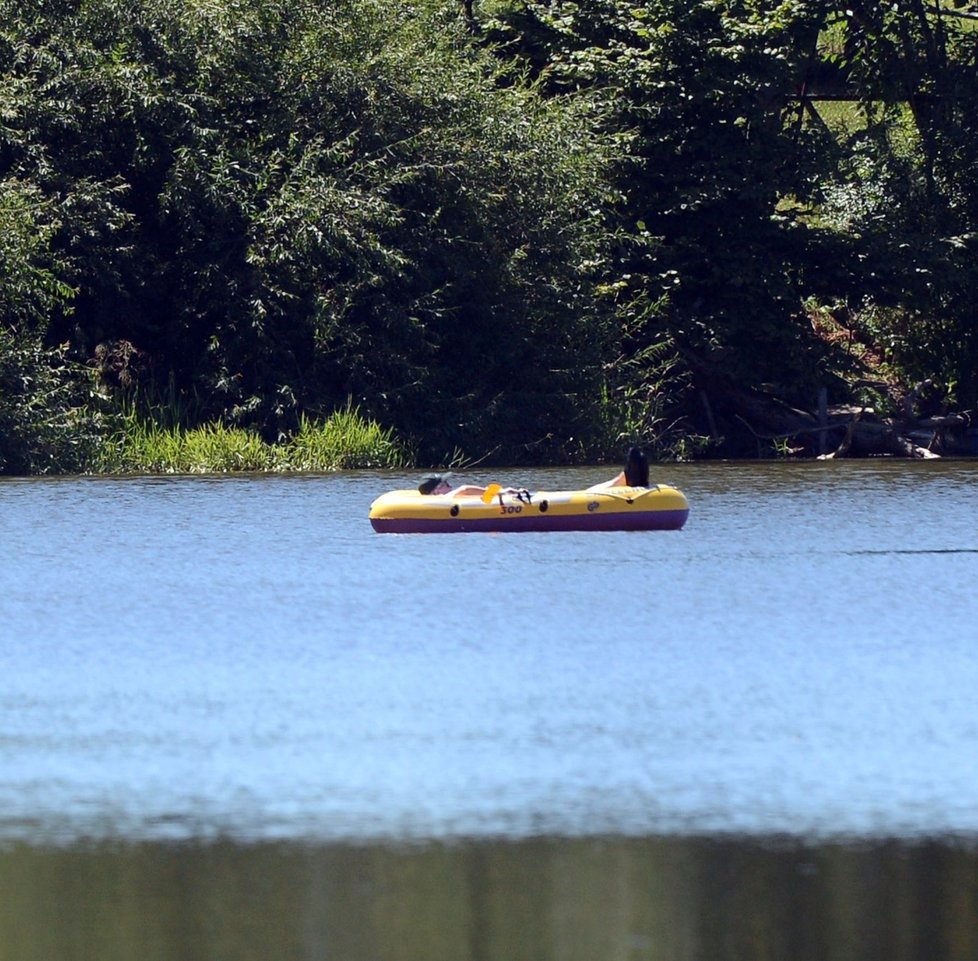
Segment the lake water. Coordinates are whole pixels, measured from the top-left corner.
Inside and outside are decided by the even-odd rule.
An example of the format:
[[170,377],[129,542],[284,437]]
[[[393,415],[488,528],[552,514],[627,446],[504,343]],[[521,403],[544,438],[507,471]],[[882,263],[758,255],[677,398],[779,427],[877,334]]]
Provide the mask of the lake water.
[[[664,959],[978,958],[978,598],[978,462],[874,462],[665,465],[652,473],[686,492],[692,512],[683,532],[378,536],[366,520],[370,500],[387,489],[416,484],[416,474],[301,476],[0,480],[0,961],[44,959],[446,958]],[[485,473],[471,479],[547,489],[586,487],[613,471],[597,469]]]

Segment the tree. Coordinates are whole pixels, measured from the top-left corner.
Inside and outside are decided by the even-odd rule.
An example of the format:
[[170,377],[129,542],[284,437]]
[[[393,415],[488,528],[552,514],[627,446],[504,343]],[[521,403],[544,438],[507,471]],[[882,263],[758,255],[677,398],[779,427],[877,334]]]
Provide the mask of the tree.
[[172,381],[201,417],[220,416],[276,435],[294,428],[300,412],[326,413],[349,402],[410,434],[423,459],[494,448],[506,459],[552,456],[590,431],[608,349],[596,325],[585,273],[595,244],[589,228],[600,205],[604,151],[580,102],[549,102],[497,61],[473,48],[454,7],[390,11],[369,0],[171,4],[162,0],[93,0],[63,11],[36,1],[25,6],[4,1],[2,75],[14,99],[4,169],[30,183],[65,214],[51,242],[76,290],[74,317],[52,320],[50,340],[68,340],[86,356],[116,342],[130,343],[144,360],[143,390]]
[[[816,386],[829,384],[840,400],[848,388],[838,375],[855,372],[851,361],[813,333],[805,302],[851,305],[867,336],[888,345],[893,369],[912,377],[940,374],[969,405],[976,391],[974,307],[975,173],[976,4],[964,0],[935,4],[906,0],[890,4],[730,0],[527,2],[501,17],[496,34],[544,80],[554,95],[583,87],[603,91],[609,125],[626,148],[619,170],[620,202],[613,211],[620,243],[603,288],[619,301],[623,347],[618,368],[626,378],[642,373],[642,358],[675,348],[694,370],[687,382],[710,390],[711,371],[742,388],[772,389],[795,404],[812,404]],[[848,136],[822,122],[810,123],[809,81],[831,74],[862,108],[866,121]]]
[[[608,211],[618,243],[607,263],[605,290],[616,299],[622,323],[622,372],[631,377],[642,368],[632,362],[653,346],[657,360],[669,346],[688,361],[695,359],[693,382],[704,389],[711,369],[747,387],[773,386],[793,400],[810,400],[829,373],[827,347],[815,338],[804,310],[803,269],[819,238],[783,205],[784,199],[811,197],[823,132],[798,126],[788,94],[795,88],[818,27],[816,4],[754,0],[648,0],[636,4],[605,0],[541,3],[529,0],[509,24],[520,32],[522,49],[554,93],[582,88],[601,91],[607,125],[622,147],[617,172],[618,202]],[[687,362],[671,366],[681,378]]]
[[841,229],[862,239],[865,273],[873,279],[858,305],[867,331],[886,347],[888,359],[915,380],[934,378],[941,382],[949,400],[970,408],[978,405],[978,336],[973,295],[978,279],[978,121],[974,108],[978,92],[978,4],[957,0],[953,4],[900,0],[886,4],[858,3],[835,7],[833,21],[841,35],[837,60],[861,104],[867,124],[850,138],[851,163],[845,168],[826,208]]

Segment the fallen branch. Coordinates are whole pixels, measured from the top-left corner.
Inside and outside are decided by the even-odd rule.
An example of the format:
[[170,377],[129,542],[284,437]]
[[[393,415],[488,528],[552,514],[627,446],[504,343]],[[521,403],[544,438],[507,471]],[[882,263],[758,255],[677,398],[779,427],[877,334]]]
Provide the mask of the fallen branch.
[[850,449],[856,426],[860,420],[865,410],[864,406],[852,419],[848,426],[843,440],[834,452],[819,455],[817,459],[822,460],[834,459],[846,456]]

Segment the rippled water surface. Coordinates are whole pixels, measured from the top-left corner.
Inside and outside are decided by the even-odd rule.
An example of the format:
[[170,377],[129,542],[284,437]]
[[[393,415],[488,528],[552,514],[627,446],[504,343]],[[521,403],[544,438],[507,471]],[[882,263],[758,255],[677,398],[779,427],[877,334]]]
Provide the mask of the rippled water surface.
[[[978,833],[977,712],[978,471],[973,463],[865,463],[702,465],[657,469],[691,499],[691,520],[682,532],[414,536],[373,534],[365,515],[372,497],[415,478],[381,474],[286,477],[10,480],[0,483],[0,618],[4,682],[0,691],[0,833],[8,837],[431,839],[707,832],[785,833],[800,836]],[[551,489],[584,486],[605,470],[500,473],[500,480]]]
[[[715,464],[657,469],[692,502],[687,528],[673,533],[375,535],[366,520],[370,500],[387,489],[416,483],[416,475],[4,480],[0,489],[0,961],[612,961],[973,961],[978,955],[978,599],[978,464],[928,463]],[[586,487],[611,471],[598,469],[478,477],[547,489]]]

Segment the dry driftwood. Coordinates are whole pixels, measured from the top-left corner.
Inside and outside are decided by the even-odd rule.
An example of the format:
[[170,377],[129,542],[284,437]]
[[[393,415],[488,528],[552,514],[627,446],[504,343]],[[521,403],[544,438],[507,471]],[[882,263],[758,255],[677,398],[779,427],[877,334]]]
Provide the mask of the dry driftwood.
[[853,419],[847,428],[843,441],[835,451],[819,456],[819,459],[834,459],[849,456],[892,456],[917,459],[938,459],[940,455],[915,443],[912,439],[899,431],[891,424],[884,422],[866,422]]
[[[822,436],[835,445],[833,450],[816,455],[818,459],[837,459],[845,457],[889,456],[916,459],[933,459],[941,457],[927,446],[920,445],[911,438],[911,433],[932,432],[931,445],[939,430],[948,426],[959,426],[959,419],[941,418],[949,423],[902,422],[898,424],[888,420],[877,420],[875,412],[868,408],[848,406],[833,407],[827,414],[827,423],[818,424],[814,415],[798,412],[801,416],[793,417],[786,414],[787,408],[779,405],[777,412],[780,430],[760,432],[748,418],[739,413],[733,415],[759,440],[787,442],[808,436],[815,437]],[[799,454],[805,450],[805,446],[794,446],[791,451]],[[773,418],[769,415],[767,419],[769,424]]]
[[[704,414],[704,426],[711,437],[745,453],[750,442],[744,429],[756,441],[759,457],[770,451],[771,441],[783,445],[793,453],[832,459],[846,457],[884,456],[921,459],[938,458],[941,451],[952,454],[978,451],[978,441],[973,436],[978,428],[978,420],[969,413],[944,413],[939,416],[914,417],[914,408],[932,385],[930,380],[922,380],[901,400],[899,416],[883,419],[869,406],[847,405],[828,406],[824,390],[819,397],[817,414],[796,408],[770,394],[743,388],[702,357],[685,351],[684,356],[694,374]],[[866,380],[852,385],[887,392],[892,388],[886,383]]]

